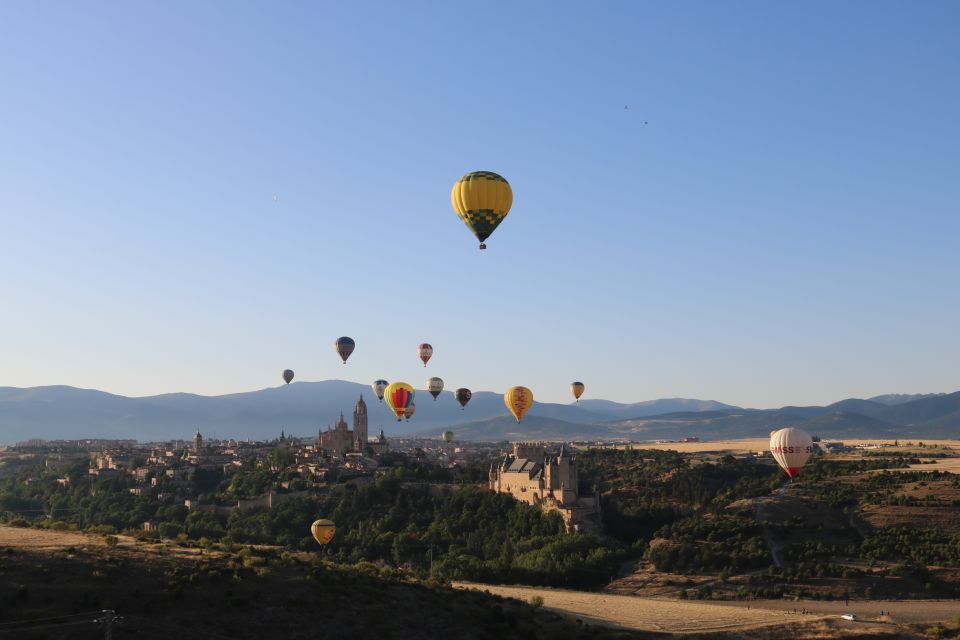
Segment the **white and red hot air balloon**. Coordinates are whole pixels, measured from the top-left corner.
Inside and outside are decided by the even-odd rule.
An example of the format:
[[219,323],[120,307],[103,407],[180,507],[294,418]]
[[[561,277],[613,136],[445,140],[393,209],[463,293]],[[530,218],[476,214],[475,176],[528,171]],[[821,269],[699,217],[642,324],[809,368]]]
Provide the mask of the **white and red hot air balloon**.
[[772,432],[770,440],[770,450],[774,458],[791,479],[795,477],[810,458],[813,452],[813,441],[809,434],[799,429],[789,427]]

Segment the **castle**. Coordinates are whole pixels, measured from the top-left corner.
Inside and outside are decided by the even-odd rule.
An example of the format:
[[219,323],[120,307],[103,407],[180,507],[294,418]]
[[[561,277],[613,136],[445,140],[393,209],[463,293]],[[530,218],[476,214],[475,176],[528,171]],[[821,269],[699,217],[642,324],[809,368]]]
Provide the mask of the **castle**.
[[325,454],[339,455],[345,452],[365,453],[368,440],[368,417],[366,405],[361,395],[355,406],[353,414],[353,430],[349,429],[342,412],[336,424],[332,427],[328,426],[326,431],[321,430],[318,435],[318,444]]
[[545,443],[518,442],[513,444],[513,454],[504,456],[498,466],[491,465],[489,473],[489,488],[496,492],[511,494],[514,498],[540,507],[544,512],[559,511],[569,531],[597,531],[600,527],[600,504],[598,495],[579,496],[576,456],[568,453],[562,444],[558,455],[549,455]]

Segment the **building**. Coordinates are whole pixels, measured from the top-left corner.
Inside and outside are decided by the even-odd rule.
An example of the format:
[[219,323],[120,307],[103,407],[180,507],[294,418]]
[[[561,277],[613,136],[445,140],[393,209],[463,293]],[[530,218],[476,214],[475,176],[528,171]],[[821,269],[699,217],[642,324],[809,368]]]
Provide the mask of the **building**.
[[193,443],[194,453],[199,453],[202,447],[203,441],[202,436],[199,431],[195,435],[193,439]]
[[379,436],[373,440],[368,442],[368,446],[376,456],[389,452],[389,444],[382,429],[381,430]]
[[368,418],[366,405],[361,395],[355,406],[353,414],[353,429],[349,429],[342,412],[335,426],[329,427],[324,431],[320,431],[318,435],[318,445],[326,455],[339,455],[346,452],[364,453],[367,445]]
[[561,445],[558,455],[549,454],[545,443],[513,443],[513,454],[505,456],[498,465],[491,465],[489,476],[489,489],[501,493],[508,493],[517,499],[542,508],[545,512],[558,511],[563,518],[568,531],[600,530],[600,504],[598,495],[586,496],[579,495],[576,456],[567,452],[565,445]]

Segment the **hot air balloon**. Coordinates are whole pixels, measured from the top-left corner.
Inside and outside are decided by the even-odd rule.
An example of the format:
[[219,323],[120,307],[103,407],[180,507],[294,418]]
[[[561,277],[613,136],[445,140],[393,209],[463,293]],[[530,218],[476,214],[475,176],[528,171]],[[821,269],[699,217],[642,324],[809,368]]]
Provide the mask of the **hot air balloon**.
[[414,415],[415,411],[415,403],[411,402],[406,408],[404,412],[404,416],[407,421]]
[[507,408],[519,423],[524,416],[533,404],[533,394],[528,388],[520,386],[514,386],[507,390],[504,396],[504,401]]
[[286,384],[288,384],[293,380],[294,376],[294,370],[287,369],[282,372],[282,377]]
[[453,208],[459,217],[476,236],[480,242],[480,250],[487,248],[484,241],[488,238],[507,215],[512,205],[512,191],[508,182],[500,175],[487,171],[476,171],[465,174],[454,185],[451,194],[451,201]]
[[777,462],[792,480],[807,462],[813,453],[813,441],[809,434],[799,429],[788,427],[774,432],[770,439],[770,451]]
[[371,386],[374,393],[382,404],[384,396],[384,391],[390,383],[386,380],[378,379],[373,382]]
[[444,387],[444,383],[442,379],[438,377],[432,377],[426,381],[426,387],[428,391],[433,397],[435,402],[442,391]]
[[433,349],[431,345],[427,343],[422,343],[418,346],[417,350],[419,358],[423,361],[425,368],[433,353]]
[[465,388],[458,388],[455,392],[455,397],[458,403],[460,403],[463,410],[472,397],[472,393],[469,389]]
[[442,435],[444,441],[448,443],[452,442],[454,438],[454,435],[452,431],[445,431]]
[[385,401],[389,407],[394,413],[399,421],[404,417],[407,408],[412,404],[415,393],[413,387],[406,383],[402,382],[395,382],[388,385],[384,391],[384,397]]
[[583,393],[585,389],[585,385],[581,382],[577,381],[570,384],[570,390],[576,401],[578,402],[579,398]]
[[335,535],[336,529],[335,523],[327,519],[318,519],[311,524],[311,532],[316,541],[322,546],[329,544]]
[[340,337],[335,342],[335,349],[342,359],[344,364],[355,349],[355,343],[353,339],[349,337]]

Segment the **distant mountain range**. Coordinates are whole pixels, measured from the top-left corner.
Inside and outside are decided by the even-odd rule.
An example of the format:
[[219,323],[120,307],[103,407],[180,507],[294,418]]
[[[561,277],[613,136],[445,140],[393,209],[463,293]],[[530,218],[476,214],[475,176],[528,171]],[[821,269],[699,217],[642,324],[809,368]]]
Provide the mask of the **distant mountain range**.
[[536,403],[520,425],[505,413],[501,393],[477,392],[463,411],[447,391],[436,402],[425,392],[418,392],[416,413],[410,422],[397,422],[366,385],[338,380],[302,382],[250,392],[217,396],[204,396],[182,393],[136,398],[65,386],[25,388],[0,388],[0,442],[9,443],[30,439],[133,438],[143,441],[189,438],[198,430],[208,437],[267,439],[281,433],[308,437],[336,421],[342,411],[348,422],[361,393],[367,403],[371,435],[383,428],[387,435],[436,435],[449,426],[460,440],[585,439],[655,440],[697,436],[704,440],[764,436],[772,429],[792,424],[825,437],[960,437],[960,392],[948,394],[887,395],[866,399],[848,399],[826,406],[790,406],[770,410],[747,409],[709,400],[670,398],[627,404],[598,399],[583,399],[577,404]]

